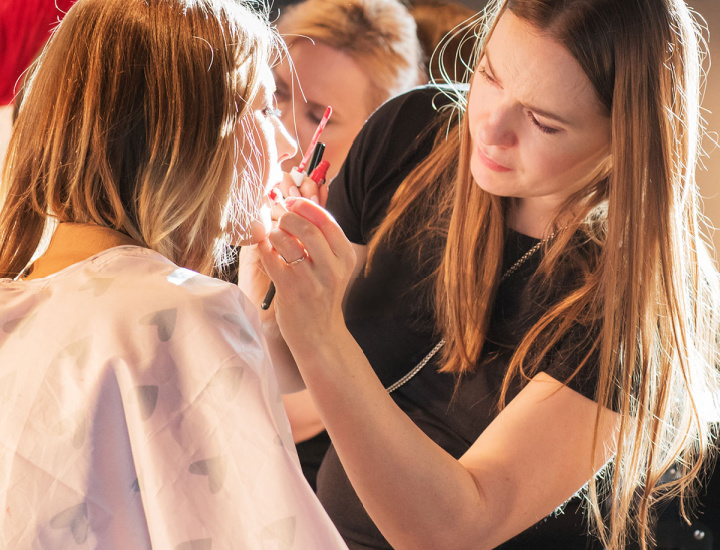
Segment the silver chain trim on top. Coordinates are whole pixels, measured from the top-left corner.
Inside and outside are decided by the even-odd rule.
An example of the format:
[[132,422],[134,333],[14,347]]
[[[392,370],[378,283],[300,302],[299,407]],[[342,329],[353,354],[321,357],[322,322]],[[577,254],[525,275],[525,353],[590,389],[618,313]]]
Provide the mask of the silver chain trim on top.
[[[385,388],[389,394],[405,384],[421,371],[422,369],[447,342],[442,338],[429,353],[416,365],[407,373],[393,384]],[[524,263],[532,256],[546,243],[556,235],[557,231],[552,233],[537,243],[512,265],[503,275],[500,282],[504,282],[510,276]]]
[[546,243],[554,237],[557,232],[554,232],[549,235],[537,243],[530,249],[509,268],[503,275],[500,282],[503,282],[511,275],[526,261],[532,256]]
[[411,379],[420,371],[445,344],[445,340],[441,339],[436,345],[420,362],[401,378],[389,387],[385,388],[388,393],[391,393],[408,382]]

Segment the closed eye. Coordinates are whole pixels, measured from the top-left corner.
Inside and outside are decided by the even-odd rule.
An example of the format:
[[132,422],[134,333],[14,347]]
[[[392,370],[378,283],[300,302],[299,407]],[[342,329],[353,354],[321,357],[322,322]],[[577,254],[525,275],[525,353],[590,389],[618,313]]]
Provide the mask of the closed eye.
[[534,126],[544,133],[551,135],[556,134],[561,130],[554,128],[542,124],[537,120],[532,112],[528,110],[527,114]]
[[490,74],[489,74],[484,66],[478,66],[478,73],[487,81],[494,84],[498,84],[497,83]]

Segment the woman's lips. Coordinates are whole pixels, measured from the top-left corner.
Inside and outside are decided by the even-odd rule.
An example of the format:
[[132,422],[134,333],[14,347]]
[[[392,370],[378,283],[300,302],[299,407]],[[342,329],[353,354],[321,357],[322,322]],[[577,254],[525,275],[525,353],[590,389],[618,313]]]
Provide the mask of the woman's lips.
[[476,151],[480,160],[483,165],[492,170],[498,172],[507,172],[512,170],[512,169],[499,164],[491,159],[485,155],[479,147],[477,147]]

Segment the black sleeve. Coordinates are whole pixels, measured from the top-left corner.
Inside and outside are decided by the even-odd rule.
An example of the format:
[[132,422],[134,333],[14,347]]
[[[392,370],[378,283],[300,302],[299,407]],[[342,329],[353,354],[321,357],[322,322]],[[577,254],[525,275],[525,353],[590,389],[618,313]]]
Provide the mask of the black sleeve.
[[[565,335],[546,359],[543,371],[561,383],[566,383],[568,387],[590,399],[595,401],[598,381],[599,355],[599,341],[600,335],[599,331],[576,325],[569,333]],[[574,372],[583,364],[578,373]]]
[[434,139],[433,122],[438,120],[440,107],[452,103],[453,92],[448,88],[432,86],[423,86],[391,99],[376,110],[356,138],[346,160],[330,186],[327,207],[341,226],[350,242],[367,245],[374,230],[384,217],[389,203],[398,186],[414,167],[430,153]]

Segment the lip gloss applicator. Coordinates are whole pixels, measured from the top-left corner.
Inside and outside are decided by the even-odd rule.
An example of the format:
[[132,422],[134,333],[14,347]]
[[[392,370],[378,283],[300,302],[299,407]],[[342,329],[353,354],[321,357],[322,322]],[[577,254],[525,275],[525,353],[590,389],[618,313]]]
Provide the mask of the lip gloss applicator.
[[332,107],[328,106],[321,120],[299,165],[291,169],[290,175],[297,187],[301,185],[303,178],[308,172],[306,169],[320,136],[326,125],[332,113]]

